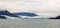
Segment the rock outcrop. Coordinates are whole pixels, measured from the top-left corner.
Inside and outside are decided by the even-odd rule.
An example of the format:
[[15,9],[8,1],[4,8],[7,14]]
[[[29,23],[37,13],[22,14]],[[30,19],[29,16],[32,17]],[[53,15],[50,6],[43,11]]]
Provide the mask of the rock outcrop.
[[0,14],[0,19],[6,19],[6,17],[5,16],[1,16]]
[[53,17],[49,19],[60,19],[60,15],[54,18]]

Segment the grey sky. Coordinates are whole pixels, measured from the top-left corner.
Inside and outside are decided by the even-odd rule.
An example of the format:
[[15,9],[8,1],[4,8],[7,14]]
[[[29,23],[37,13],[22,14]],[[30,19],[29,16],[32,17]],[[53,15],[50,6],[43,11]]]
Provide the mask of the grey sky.
[[14,12],[25,11],[30,11],[40,13],[55,13],[60,14],[60,0],[0,0],[1,1],[0,4],[0,9],[6,9],[10,11],[10,12]]

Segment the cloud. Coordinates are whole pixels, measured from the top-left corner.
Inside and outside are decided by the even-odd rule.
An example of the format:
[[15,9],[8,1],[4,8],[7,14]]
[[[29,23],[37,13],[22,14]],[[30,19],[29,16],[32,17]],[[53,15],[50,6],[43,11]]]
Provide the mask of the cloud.
[[39,14],[42,13],[46,13],[48,16],[48,13],[55,13],[56,15],[56,12],[59,16],[60,12],[60,0],[7,0],[9,1],[5,0],[7,1],[2,0],[4,1],[0,2],[0,9],[4,9],[2,8],[6,9],[11,12],[15,12],[24,11],[28,11],[26,12],[30,11],[35,12]]

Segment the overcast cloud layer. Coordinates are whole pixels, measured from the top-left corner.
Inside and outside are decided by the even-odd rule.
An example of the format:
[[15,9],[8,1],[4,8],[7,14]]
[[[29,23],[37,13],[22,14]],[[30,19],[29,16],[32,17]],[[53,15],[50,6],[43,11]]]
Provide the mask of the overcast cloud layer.
[[60,0],[0,0],[1,1],[0,4],[0,9],[6,9],[10,11],[11,12],[17,12],[22,11],[20,12],[25,11],[25,12],[28,11],[31,12],[29,11],[34,12],[40,14],[41,13],[43,15],[47,15],[51,16],[52,14],[55,15],[59,15],[60,13]]

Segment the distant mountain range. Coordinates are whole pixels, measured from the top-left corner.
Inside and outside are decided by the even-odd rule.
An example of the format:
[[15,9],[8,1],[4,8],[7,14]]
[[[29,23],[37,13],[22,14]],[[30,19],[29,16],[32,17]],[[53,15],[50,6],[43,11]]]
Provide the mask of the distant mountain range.
[[18,16],[13,14],[6,10],[0,10],[0,15],[6,15],[14,17],[18,17]]
[[27,16],[31,17],[38,16],[37,14],[29,12],[19,12],[17,13],[13,13],[13,14],[21,16]]
[[[37,14],[29,12],[24,12],[12,13],[8,12],[10,11],[4,10],[0,10],[0,19],[6,19],[6,17],[1,15],[4,15],[12,17],[17,17],[26,16],[30,17],[39,16]],[[60,19],[60,15],[59,15],[57,16],[53,18],[54,17],[48,19]]]
[[12,17],[18,17],[23,16],[27,16],[32,17],[37,16],[39,15],[32,13],[28,12],[24,12],[12,13],[8,12],[10,11],[4,10],[0,10],[0,18],[3,18],[1,17],[5,18],[5,17],[1,15],[6,15]]

